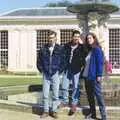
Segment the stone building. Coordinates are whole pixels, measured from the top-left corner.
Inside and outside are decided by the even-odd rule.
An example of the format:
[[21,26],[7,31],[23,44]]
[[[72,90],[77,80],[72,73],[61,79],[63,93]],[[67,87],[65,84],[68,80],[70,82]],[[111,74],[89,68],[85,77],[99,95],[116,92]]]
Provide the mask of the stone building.
[[[46,7],[44,8],[28,8],[18,9],[5,13],[0,16],[0,69],[6,69],[9,71],[14,71],[18,72],[21,71],[31,71],[35,72],[37,71],[36,66],[37,52],[38,54],[39,49],[42,44],[47,42],[47,37],[49,33],[50,30],[55,30],[57,33],[57,37],[58,43],[63,44],[71,40],[71,34],[74,29],[80,30],[79,25],[79,21],[76,16],[76,15],[71,13],[67,11],[65,7],[61,7],[53,8]],[[120,73],[120,11],[110,15],[110,17],[108,21],[108,28],[105,34],[106,35],[105,46],[105,51],[107,55],[108,55],[113,67],[113,73]]]

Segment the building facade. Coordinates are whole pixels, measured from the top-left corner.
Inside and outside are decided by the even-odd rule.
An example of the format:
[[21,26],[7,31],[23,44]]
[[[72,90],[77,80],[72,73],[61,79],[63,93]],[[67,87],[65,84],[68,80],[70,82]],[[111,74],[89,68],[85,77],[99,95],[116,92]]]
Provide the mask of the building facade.
[[[71,40],[71,34],[74,29],[80,30],[79,25],[79,21],[76,16],[75,14],[69,13],[66,9],[66,8],[61,7],[55,8],[51,8],[45,7],[47,8],[42,8],[22,9],[14,10],[7,13],[1,15],[0,18],[0,69],[6,69],[9,71],[13,71],[18,72],[23,71],[23,72],[27,71],[33,72],[37,72],[36,64],[37,56],[39,50],[41,45],[47,42],[47,38],[50,31],[51,30],[55,30],[57,33],[57,42],[61,44],[65,44],[67,42]],[[105,46],[105,51],[107,54],[113,66],[113,73],[120,73],[120,11],[110,15],[110,19],[108,21],[108,29],[105,34],[106,35]]]

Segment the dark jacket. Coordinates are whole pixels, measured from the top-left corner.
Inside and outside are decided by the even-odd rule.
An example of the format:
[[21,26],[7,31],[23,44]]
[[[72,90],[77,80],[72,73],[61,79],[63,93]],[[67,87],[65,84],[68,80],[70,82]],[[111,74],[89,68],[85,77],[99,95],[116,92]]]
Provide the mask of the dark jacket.
[[85,62],[85,54],[86,56],[85,48],[83,44],[79,44],[77,48],[74,50],[72,60],[70,64],[69,61],[71,53],[71,42],[70,42],[64,45],[64,54],[67,54],[65,55],[66,57],[65,62],[66,60],[65,64],[66,62],[65,69],[66,70],[71,70],[72,73],[75,74],[81,71],[81,68],[84,66]]
[[40,72],[41,72],[47,75],[53,75],[58,71],[60,73],[61,73],[63,68],[62,67],[62,54],[61,50],[62,52],[62,47],[60,45],[56,44],[55,44],[53,52],[51,59],[50,58],[49,44],[45,44],[44,46],[40,48],[39,54],[37,60],[37,67],[39,71]]
[[88,78],[86,79],[92,80],[96,80],[96,77],[101,76],[102,76],[103,68],[103,64],[104,62],[103,57],[103,53],[100,47],[94,47],[96,48],[92,48],[92,52],[90,60],[89,68],[88,73]]

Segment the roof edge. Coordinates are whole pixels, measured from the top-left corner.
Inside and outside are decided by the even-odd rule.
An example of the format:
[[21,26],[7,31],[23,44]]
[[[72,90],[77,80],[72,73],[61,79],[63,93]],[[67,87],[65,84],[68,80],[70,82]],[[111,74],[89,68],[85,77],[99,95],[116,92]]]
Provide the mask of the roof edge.
[[0,14],[0,16],[4,16],[13,12],[20,10],[25,10],[34,9],[32,10],[37,9],[66,9],[68,7],[32,7],[34,8],[30,7],[32,8],[19,8],[8,11]]

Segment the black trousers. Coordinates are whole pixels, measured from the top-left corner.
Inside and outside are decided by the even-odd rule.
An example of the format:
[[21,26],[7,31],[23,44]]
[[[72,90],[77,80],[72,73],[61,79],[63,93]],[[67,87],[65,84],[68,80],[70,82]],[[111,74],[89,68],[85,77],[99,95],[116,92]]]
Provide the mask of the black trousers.
[[92,116],[90,117],[95,118],[96,118],[96,113],[95,100],[95,93],[94,88],[95,84],[94,80],[89,80],[85,79],[85,87],[87,95],[87,97],[89,104],[90,108],[90,112]]

